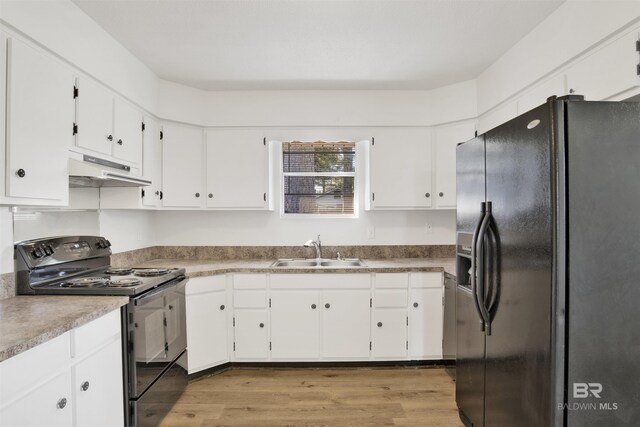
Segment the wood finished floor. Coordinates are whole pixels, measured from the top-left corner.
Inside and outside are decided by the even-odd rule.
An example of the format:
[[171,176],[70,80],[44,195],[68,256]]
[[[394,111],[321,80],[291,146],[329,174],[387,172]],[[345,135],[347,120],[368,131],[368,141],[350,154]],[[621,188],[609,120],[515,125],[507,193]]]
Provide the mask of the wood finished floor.
[[173,409],[162,421],[161,427],[220,426],[413,426],[434,427],[462,427],[455,403],[455,384],[447,369],[440,367],[344,368],[296,369],[236,368],[226,372],[192,381]]

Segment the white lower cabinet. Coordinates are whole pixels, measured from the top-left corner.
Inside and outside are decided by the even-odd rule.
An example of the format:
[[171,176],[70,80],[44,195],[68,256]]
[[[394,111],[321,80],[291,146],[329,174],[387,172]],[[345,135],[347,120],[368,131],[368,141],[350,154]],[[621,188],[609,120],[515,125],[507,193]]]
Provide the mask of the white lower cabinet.
[[360,359],[369,358],[370,348],[370,289],[365,290],[334,290],[322,292],[322,358],[339,359]]
[[271,342],[272,346],[271,355],[272,359],[306,359],[315,360],[320,356],[320,349],[320,297],[318,291],[294,290],[290,291],[271,291]]
[[187,337],[188,349],[188,370],[190,374],[228,362],[229,358],[228,345],[228,320],[229,305],[227,301],[226,282],[227,277],[223,275],[190,279],[186,288]]
[[269,355],[269,340],[268,333],[269,329],[268,322],[268,314],[267,310],[250,310],[240,309],[234,311],[234,352],[235,360],[266,360]]
[[120,310],[116,310],[104,316],[0,363],[0,425],[8,427],[74,426],[109,427],[122,426],[124,422],[122,352],[120,321]]
[[374,359],[380,359],[401,360],[406,358],[408,345],[407,336],[407,310],[406,309],[376,309],[373,314],[372,337],[372,355]]
[[435,359],[442,359],[443,331],[443,288],[410,289],[409,298],[409,355],[412,360]]

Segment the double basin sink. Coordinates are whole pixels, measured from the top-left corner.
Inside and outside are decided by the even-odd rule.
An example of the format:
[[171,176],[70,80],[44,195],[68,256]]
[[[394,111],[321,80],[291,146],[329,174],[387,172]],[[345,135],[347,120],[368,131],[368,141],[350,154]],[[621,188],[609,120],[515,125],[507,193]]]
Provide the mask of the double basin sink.
[[334,259],[327,259],[322,258],[318,259],[280,259],[275,261],[270,267],[348,267],[361,267],[366,265],[361,260],[356,258]]

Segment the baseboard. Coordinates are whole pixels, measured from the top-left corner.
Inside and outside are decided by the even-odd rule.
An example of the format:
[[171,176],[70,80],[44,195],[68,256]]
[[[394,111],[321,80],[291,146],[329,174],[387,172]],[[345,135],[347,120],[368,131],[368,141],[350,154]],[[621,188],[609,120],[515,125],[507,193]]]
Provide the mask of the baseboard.
[[442,367],[446,367],[455,366],[455,360],[421,360],[417,361],[345,361],[311,362],[229,362],[188,375],[189,380],[195,380],[200,378],[217,374],[237,368],[338,368],[401,367],[415,367],[419,366]]

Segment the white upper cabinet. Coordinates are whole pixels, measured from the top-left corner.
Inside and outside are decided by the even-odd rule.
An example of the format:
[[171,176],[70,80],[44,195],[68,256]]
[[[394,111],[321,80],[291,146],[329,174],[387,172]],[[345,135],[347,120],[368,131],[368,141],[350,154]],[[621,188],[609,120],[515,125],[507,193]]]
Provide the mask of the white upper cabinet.
[[123,100],[115,99],[114,112],[114,134],[113,155],[115,158],[130,162],[134,164],[141,164],[143,151],[143,129],[142,131],[143,116],[141,112]]
[[[2,177],[4,194],[1,202],[20,204],[34,201],[42,204],[63,205],[68,202],[68,151],[72,142],[74,109],[73,94],[74,76],[71,71],[56,60],[24,42],[14,39],[4,39],[0,37],[3,41],[0,51],[6,50],[7,55],[2,55],[2,62],[7,61],[6,67],[2,66],[3,71],[7,69],[6,100],[6,151],[6,175]],[[3,83],[0,93],[5,89]]]
[[143,176],[152,181],[151,185],[144,188],[144,195],[142,199],[143,206],[155,207],[160,206],[162,194],[162,147],[160,139],[160,127],[158,122],[146,116],[144,120],[143,143]]
[[368,180],[367,184],[366,209],[424,209],[432,207],[431,156],[431,130],[424,128],[415,129],[409,128],[387,128],[376,129],[369,147]]
[[223,209],[268,209],[269,184],[268,173],[268,147],[261,130],[232,129],[211,129],[206,132],[207,164],[207,207]]
[[567,85],[570,92],[580,95],[584,95],[586,100],[600,100],[615,99],[615,96],[640,86],[640,77],[638,73],[639,57],[636,49],[639,33],[636,29],[603,46],[569,68],[567,72]]
[[480,116],[476,127],[479,135],[484,133],[489,130],[516,117],[518,114],[518,106],[516,101],[513,100]]
[[517,99],[517,114],[519,115],[531,110],[546,102],[549,97],[554,96],[561,96],[567,94],[567,92],[564,74],[558,74],[535,86]]
[[77,128],[76,145],[91,152],[98,153],[110,156],[112,152],[112,143],[114,139],[113,118],[113,105],[114,101],[113,96],[107,89],[87,78],[79,78],[77,85],[77,97],[76,124]]
[[133,165],[139,172],[142,161],[142,128],[143,116],[141,112],[129,103],[116,96],[107,89],[87,78],[82,78],[77,81],[76,127],[77,125],[76,145],[81,152],[103,157],[112,157],[115,161]]
[[185,208],[202,207],[205,194],[203,194],[203,132],[200,128],[170,124],[163,124],[162,178],[163,186],[163,207],[181,207]]
[[475,125],[472,121],[439,127],[434,130],[434,176],[435,180],[434,191],[434,205],[438,208],[450,208],[452,209],[456,207],[456,148],[458,144],[466,141],[474,137]]

